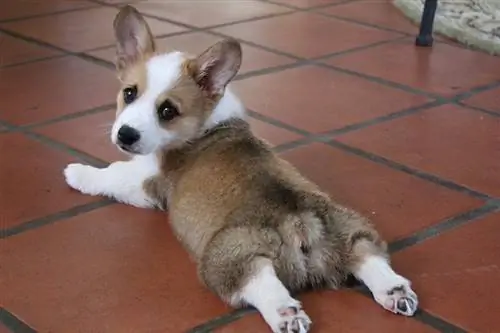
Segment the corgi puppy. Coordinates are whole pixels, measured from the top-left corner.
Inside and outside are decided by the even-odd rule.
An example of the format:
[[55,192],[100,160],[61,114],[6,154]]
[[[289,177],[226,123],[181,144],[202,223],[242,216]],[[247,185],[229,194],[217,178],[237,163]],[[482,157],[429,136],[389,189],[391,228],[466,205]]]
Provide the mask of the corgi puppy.
[[267,144],[254,135],[245,119],[245,109],[228,85],[238,72],[242,59],[241,45],[234,39],[222,40],[196,57],[181,52],[157,53],[151,30],[145,20],[135,8],[126,5],[116,16],[114,25],[117,47],[116,68],[122,87],[118,94],[116,119],[112,127],[111,140],[121,150],[133,156],[129,161],[116,162],[103,169],[81,164],[69,164],[63,172],[70,187],[89,195],[110,197],[120,202],[143,208],[159,208],[168,212],[171,228],[196,262],[201,281],[224,301],[235,307],[251,305],[258,310],[273,332],[309,332],[312,322],[293,293],[311,287],[337,288],[352,274],[370,289],[376,302],[389,311],[408,316],[414,315],[418,305],[417,297],[408,280],[395,272],[390,265],[386,245],[369,221],[357,213],[334,202],[316,185],[304,178],[292,165],[276,156]]

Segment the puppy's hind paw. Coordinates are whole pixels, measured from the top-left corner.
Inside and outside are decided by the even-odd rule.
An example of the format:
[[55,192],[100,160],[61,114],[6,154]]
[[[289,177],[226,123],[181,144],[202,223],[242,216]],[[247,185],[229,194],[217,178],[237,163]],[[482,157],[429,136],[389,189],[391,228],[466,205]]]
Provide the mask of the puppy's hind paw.
[[95,195],[99,194],[97,190],[99,185],[99,169],[91,166],[75,163],[73,164],[69,164],[64,170],[64,174],[66,182],[70,187],[81,192],[85,194]]
[[310,319],[300,306],[292,306],[285,308],[281,309],[278,311],[281,318],[281,321],[279,325],[279,331],[276,333],[305,333],[309,332],[312,323]]
[[376,295],[376,300],[386,309],[396,314],[407,316],[413,316],[418,308],[418,298],[415,292],[411,288],[409,282],[394,286],[388,290],[384,294]]

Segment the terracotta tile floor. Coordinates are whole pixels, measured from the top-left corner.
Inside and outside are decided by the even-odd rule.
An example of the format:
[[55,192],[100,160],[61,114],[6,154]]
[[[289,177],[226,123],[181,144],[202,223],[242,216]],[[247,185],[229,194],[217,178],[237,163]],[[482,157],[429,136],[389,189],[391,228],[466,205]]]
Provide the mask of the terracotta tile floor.
[[[138,8],[146,14],[161,48],[199,52],[224,35],[236,36],[243,42],[244,62],[234,87],[249,108],[253,129],[272,144],[278,152],[343,203],[369,215],[390,243],[395,268],[412,279],[420,295],[421,309],[414,318],[397,317],[377,307],[363,288],[307,293],[300,296],[315,323],[313,332],[500,332],[500,286],[500,199],[500,58],[465,49],[439,38],[433,49],[416,48],[413,43],[416,28],[385,0],[339,0],[159,1],[137,0]],[[173,236],[163,213],[136,209],[105,200],[81,195],[67,188],[60,172],[69,161],[84,161],[99,166],[124,157],[108,142],[117,85],[113,72],[112,19],[123,0],[0,0],[0,325],[0,332],[81,333],[196,332],[268,332],[266,325],[250,308],[233,312],[200,284],[192,262]]]

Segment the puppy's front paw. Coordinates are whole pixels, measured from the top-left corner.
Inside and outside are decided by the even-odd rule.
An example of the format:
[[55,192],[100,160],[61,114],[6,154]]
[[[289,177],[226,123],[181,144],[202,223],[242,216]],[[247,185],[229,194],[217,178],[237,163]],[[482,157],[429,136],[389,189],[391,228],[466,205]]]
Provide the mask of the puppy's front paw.
[[394,313],[403,315],[408,316],[413,316],[416,311],[418,307],[418,298],[415,292],[411,289],[409,281],[401,277],[399,282],[387,288],[387,290],[378,293],[374,295],[375,300],[386,309]]
[[67,184],[74,189],[79,191],[85,194],[96,195],[98,194],[97,188],[99,184],[98,173],[100,169],[90,166],[76,163],[74,164],[70,164],[64,169],[64,173],[65,179]]

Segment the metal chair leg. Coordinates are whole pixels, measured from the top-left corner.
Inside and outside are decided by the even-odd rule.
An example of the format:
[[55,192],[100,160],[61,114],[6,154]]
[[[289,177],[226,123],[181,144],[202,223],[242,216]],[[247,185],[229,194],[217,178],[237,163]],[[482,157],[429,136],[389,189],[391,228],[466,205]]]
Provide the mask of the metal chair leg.
[[421,21],[419,34],[416,39],[416,45],[419,46],[428,47],[432,46],[433,42],[433,28],[435,16],[437,5],[438,0],[425,0],[423,12]]

